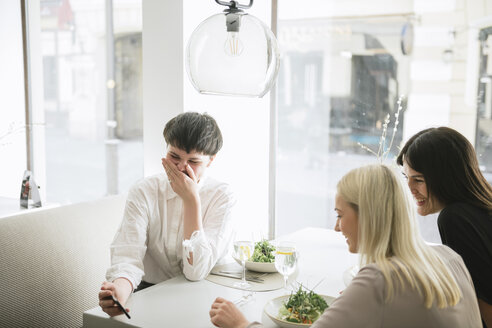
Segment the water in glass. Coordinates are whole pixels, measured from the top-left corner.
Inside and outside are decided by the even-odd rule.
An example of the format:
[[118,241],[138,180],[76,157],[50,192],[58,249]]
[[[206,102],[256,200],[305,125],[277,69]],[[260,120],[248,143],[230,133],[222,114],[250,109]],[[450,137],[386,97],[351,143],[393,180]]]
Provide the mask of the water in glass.
[[277,247],[275,258],[275,266],[278,272],[284,276],[284,287],[287,288],[287,282],[288,276],[292,274],[295,271],[297,262],[297,253],[295,247],[291,244],[284,244],[280,243]]
[[234,254],[237,259],[241,261],[242,267],[242,278],[241,282],[234,283],[234,287],[244,289],[249,289],[253,286],[246,281],[245,272],[245,263],[251,256],[253,252],[254,244],[250,241],[236,241],[234,244]]

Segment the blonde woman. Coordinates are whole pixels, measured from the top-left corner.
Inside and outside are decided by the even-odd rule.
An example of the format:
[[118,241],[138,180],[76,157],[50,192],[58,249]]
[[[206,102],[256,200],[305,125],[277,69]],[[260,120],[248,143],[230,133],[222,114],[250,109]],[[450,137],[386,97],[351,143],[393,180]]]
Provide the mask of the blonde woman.
[[[419,234],[411,201],[402,182],[391,169],[383,165],[372,165],[352,170],[342,178],[337,187],[336,203],[337,221],[335,230],[341,232],[346,238],[349,251],[361,255],[361,269],[352,282],[311,327],[330,327],[482,327],[480,315],[471,278],[460,256],[446,246],[427,246]],[[233,304],[219,297],[212,306],[210,313],[212,323],[219,327],[261,327],[260,323],[249,323]]]

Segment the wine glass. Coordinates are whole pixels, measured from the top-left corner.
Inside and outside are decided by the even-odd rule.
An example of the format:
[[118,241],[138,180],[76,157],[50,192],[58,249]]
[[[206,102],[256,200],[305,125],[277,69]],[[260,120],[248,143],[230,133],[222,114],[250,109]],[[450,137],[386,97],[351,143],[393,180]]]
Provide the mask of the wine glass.
[[242,267],[242,278],[241,282],[236,282],[233,286],[237,288],[244,289],[249,289],[253,286],[246,281],[245,270],[245,263],[252,255],[254,247],[253,242],[249,241],[236,241],[234,244],[234,253],[236,258],[241,261]]
[[275,262],[275,266],[278,272],[282,274],[284,279],[284,287],[287,291],[287,282],[289,275],[293,273],[296,268],[298,255],[296,251],[295,244],[291,242],[279,242],[276,247]]

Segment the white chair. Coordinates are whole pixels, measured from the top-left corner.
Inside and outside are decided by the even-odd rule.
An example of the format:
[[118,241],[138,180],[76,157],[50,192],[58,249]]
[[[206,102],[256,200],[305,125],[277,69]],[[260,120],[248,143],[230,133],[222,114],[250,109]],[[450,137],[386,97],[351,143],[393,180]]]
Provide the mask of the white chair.
[[110,263],[109,246],[122,218],[126,196],[120,195],[105,198],[95,201],[64,206],[31,212],[0,219],[0,281],[2,285],[0,295],[0,327],[81,327],[83,312],[98,305],[98,291],[105,278],[105,272]]

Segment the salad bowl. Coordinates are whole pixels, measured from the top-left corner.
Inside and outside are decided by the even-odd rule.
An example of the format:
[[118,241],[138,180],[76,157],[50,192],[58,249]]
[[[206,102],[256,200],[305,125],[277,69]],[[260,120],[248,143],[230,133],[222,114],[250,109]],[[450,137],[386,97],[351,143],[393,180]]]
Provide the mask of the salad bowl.
[[[275,263],[274,262],[270,263],[247,261],[246,260],[245,265],[246,269],[257,272],[268,273],[273,273],[278,271],[275,267]],[[240,264],[242,264],[240,260],[236,258],[233,258]]]
[[[278,318],[280,309],[283,305],[289,299],[290,295],[284,295],[271,300],[265,305],[264,310],[265,314],[274,322],[279,326],[285,328],[293,328],[306,327],[310,327],[312,324],[295,323],[284,320]],[[324,295],[318,295],[325,300],[329,306],[335,299],[335,297],[328,296]]]
[[[255,243],[254,250],[249,260],[245,261],[245,266],[247,270],[265,273],[272,273],[277,272],[274,261],[275,259],[275,247],[272,243],[267,240],[262,240]],[[239,259],[235,258],[236,261],[240,264],[242,264]]]

